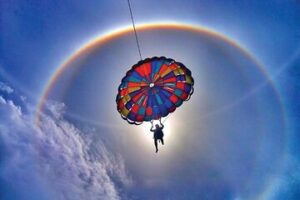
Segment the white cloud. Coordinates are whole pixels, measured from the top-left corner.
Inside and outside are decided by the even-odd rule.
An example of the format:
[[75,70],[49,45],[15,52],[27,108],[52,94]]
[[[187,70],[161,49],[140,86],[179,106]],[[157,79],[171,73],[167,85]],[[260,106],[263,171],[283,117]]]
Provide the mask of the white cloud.
[[109,151],[101,139],[94,140],[95,135],[92,131],[88,132],[83,132],[72,124],[61,117],[61,113],[64,107],[63,104],[52,104],[51,110],[53,115],[44,115],[40,117],[41,122],[38,128],[33,122],[31,114],[24,114],[21,108],[12,101],[7,100],[0,96],[0,143],[1,153],[4,159],[0,164],[0,182],[7,187],[0,189],[4,199],[76,199],[120,199],[118,188],[123,187],[130,183],[130,179],[127,177],[123,161],[121,156]]
[[23,96],[20,96],[21,99],[24,103],[26,101],[27,97],[22,95]]
[[9,94],[13,92],[15,91],[11,88],[11,87],[6,84],[2,82],[0,82],[0,91],[3,91]]

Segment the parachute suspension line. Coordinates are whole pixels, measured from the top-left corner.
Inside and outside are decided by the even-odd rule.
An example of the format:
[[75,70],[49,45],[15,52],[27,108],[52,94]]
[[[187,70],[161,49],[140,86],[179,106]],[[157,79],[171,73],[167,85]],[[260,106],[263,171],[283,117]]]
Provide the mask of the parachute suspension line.
[[164,118],[163,122],[161,122],[161,124],[165,123],[165,122],[169,117],[171,115],[168,115],[168,116]]
[[[159,118],[158,120],[161,126],[163,125],[170,115],[169,115],[162,120],[162,118]],[[154,124],[154,120],[149,121],[151,122],[151,126],[152,128]]]
[[142,56],[139,42],[137,33],[136,29],[133,15],[131,5],[130,0],[127,0],[130,13],[131,17],[132,24],[135,35],[136,42],[140,58],[142,61]]
[[161,126],[163,126],[162,122],[161,121],[161,117],[159,120]]

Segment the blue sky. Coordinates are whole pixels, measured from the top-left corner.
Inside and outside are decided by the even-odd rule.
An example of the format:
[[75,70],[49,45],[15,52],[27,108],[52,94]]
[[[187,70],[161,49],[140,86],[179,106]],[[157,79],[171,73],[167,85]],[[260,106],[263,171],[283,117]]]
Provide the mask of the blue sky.
[[[92,1],[85,3],[78,1],[49,1],[7,1],[2,4],[2,10],[1,14],[3,30],[1,31],[2,45],[1,51],[2,59],[2,64],[5,68],[14,68],[17,73],[22,73],[24,77],[22,81],[19,77],[19,83],[32,82],[31,87],[37,87],[38,77],[42,76],[46,79],[50,76],[54,68],[76,48],[95,36],[119,26],[130,25],[130,20],[126,1]],[[144,1],[133,2],[134,14],[137,22],[165,21],[177,21],[207,26],[227,35],[245,46],[261,60],[267,67],[276,68],[272,65],[282,65],[297,48],[299,43],[299,30],[297,29],[299,21],[298,2],[294,1],[287,2],[277,1],[247,1],[233,2],[195,1],[176,1],[171,3],[167,1],[150,2]],[[19,67],[22,63],[27,63],[31,66],[31,70]],[[33,80],[32,76],[33,72],[37,74]],[[36,88],[38,93],[43,88]],[[266,53],[272,51],[272,54]],[[14,59],[17,55],[18,59]]]
[[[103,1],[60,1],[14,0],[0,3],[0,147],[1,151],[0,170],[0,192],[4,199],[200,199],[299,199],[298,187],[300,183],[299,166],[299,128],[300,106],[299,102],[300,16],[300,1],[209,1],[205,0],[191,1],[145,1],[131,0],[133,12],[137,24],[167,22],[186,24],[211,30],[235,42],[235,46],[216,37],[184,30],[162,30],[156,29],[139,32],[142,54],[146,56],[167,56],[184,63],[192,72],[195,82],[195,91],[192,98],[166,120],[166,143],[158,155],[154,154],[149,123],[139,127],[130,125],[123,121],[116,110],[115,99],[117,87],[127,70],[139,60],[132,34],[125,34],[102,46],[98,46],[83,59],[72,62],[50,92],[45,111],[41,117],[42,122],[38,128],[34,122],[36,108],[46,86],[56,69],[75,52],[96,37],[119,28],[131,26],[130,15],[126,0]],[[69,79],[69,74],[75,74]]]

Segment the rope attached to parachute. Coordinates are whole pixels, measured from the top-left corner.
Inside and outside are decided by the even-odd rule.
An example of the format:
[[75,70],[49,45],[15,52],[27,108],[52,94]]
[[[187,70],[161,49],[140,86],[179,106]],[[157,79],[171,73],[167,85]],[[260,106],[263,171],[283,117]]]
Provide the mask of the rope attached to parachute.
[[139,42],[137,33],[134,20],[133,14],[131,6],[130,0],[127,0],[130,13],[131,17],[132,24],[135,35],[136,42],[140,58],[140,60],[142,60],[142,56]]
[[[170,115],[167,116],[167,118],[166,116],[162,122],[162,118],[159,118],[158,120],[160,124],[160,126],[164,126],[163,125]],[[154,122],[155,120],[152,120],[150,121],[152,126],[153,128]]]

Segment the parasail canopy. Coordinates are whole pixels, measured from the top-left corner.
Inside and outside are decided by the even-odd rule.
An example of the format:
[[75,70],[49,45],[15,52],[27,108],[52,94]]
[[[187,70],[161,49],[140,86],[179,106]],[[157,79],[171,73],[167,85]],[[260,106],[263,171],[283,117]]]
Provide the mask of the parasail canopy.
[[130,124],[140,124],[145,121],[157,120],[162,118],[175,111],[177,107],[181,106],[184,101],[188,101],[193,92],[194,81],[191,75],[191,71],[182,64],[171,59],[163,57],[154,57],[152,58],[148,58],[141,61],[134,65],[126,74],[118,88],[118,93],[116,98],[117,108],[123,119],[127,120]]

